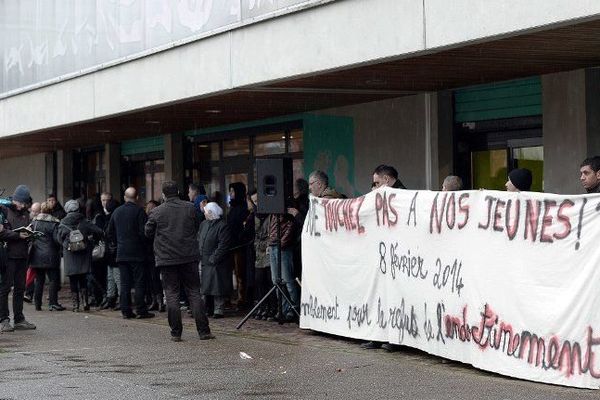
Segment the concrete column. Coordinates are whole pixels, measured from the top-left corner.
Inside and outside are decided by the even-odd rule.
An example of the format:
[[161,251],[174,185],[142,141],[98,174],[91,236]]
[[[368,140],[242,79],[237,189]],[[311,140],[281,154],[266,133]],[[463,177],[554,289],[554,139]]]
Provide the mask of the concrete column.
[[542,76],[543,106],[544,179],[544,191],[563,194],[584,192],[579,182],[578,177],[579,166],[582,160],[589,156],[600,154],[600,116],[597,111],[600,104],[600,69],[583,69]]
[[115,199],[121,199],[121,163],[120,144],[116,143],[105,143],[104,159],[106,182],[106,190],[111,193]]
[[[446,176],[454,174],[453,127],[453,114],[452,91],[443,91],[437,93],[436,99],[437,109],[437,113],[433,116],[437,124],[437,185],[432,188],[434,191],[440,189],[444,179]],[[464,180],[466,177],[460,177]]]
[[183,155],[184,137],[182,133],[166,134],[164,140],[165,171],[165,179],[175,181],[178,185],[180,191],[184,191],[184,168]]
[[73,187],[73,161],[72,150],[57,150],[57,191],[56,195],[63,205],[68,200],[74,198]]

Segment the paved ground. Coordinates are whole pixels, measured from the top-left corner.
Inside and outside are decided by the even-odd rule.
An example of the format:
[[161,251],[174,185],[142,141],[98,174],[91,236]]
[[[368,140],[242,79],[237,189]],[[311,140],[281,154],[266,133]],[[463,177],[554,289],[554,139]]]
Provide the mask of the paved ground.
[[[199,341],[193,331],[190,318],[185,318],[184,342],[170,343],[164,314],[153,320],[123,320],[116,312],[96,312],[84,313],[36,311],[26,304],[26,316],[39,327],[35,331],[0,334],[0,399],[163,399],[174,398],[231,399],[249,398],[268,399],[306,398],[359,399],[371,398],[448,399],[598,399],[600,392],[539,384],[499,376],[409,349],[390,354],[382,350],[371,351],[361,350],[356,342],[299,330],[296,325],[287,325],[251,320],[239,331],[234,328],[241,317],[233,317],[211,322],[217,340]],[[252,359],[241,358],[240,352],[248,354]]]

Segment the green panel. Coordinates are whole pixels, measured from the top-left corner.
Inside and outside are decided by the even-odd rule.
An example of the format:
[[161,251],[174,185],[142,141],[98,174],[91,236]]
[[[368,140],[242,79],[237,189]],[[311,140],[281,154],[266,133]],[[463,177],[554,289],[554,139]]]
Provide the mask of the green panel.
[[292,115],[287,115],[282,117],[278,117],[253,121],[234,124],[224,125],[209,128],[190,130],[185,132],[185,136],[197,136],[205,134],[216,133],[261,126],[301,120],[304,118],[304,114],[296,114]]
[[454,93],[455,122],[465,122],[517,117],[537,115],[542,114],[542,103],[541,80],[538,76],[525,79],[475,86],[457,90]]
[[328,174],[330,181],[330,186],[349,197],[353,197],[358,194],[354,185],[354,128],[353,119],[349,117],[344,117],[317,115],[306,115],[304,121],[304,163],[305,173],[307,177],[313,170],[320,169]]
[[147,153],[160,151],[164,151],[164,136],[155,136],[157,137],[142,138],[125,141],[121,143],[121,155],[130,155]]

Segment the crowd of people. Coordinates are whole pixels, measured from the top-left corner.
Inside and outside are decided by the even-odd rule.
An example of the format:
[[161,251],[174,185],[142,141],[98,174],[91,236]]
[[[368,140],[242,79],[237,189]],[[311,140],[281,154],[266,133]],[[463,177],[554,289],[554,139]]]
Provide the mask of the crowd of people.
[[[224,318],[228,310],[247,311],[268,294],[273,284],[279,283],[290,301],[281,301],[281,314],[278,307],[279,293],[275,291],[255,308],[253,318],[284,322],[297,322],[300,298],[301,258],[301,231],[309,206],[309,194],[323,198],[345,198],[330,186],[327,174],[318,170],[311,173],[308,180],[295,180],[294,195],[283,215],[265,215],[257,212],[259,197],[255,189],[249,193],[242,182],[230,184],[227,212],[220,206],[218,194],[207,195],[202,185],[190,184],[185,199],[174,181],[163,182],[161,201],[150,200],[143,209],[139,202],[136,188],[127,187],[120,202],[107,192],[88,200],[83,197],[67,201],[63,207],[52,193],[42,203],[33,202],[27,185],[18,185],[8,203],[0,206],[0,332],[35,329],[35,325],[24,318],[23,301],[33,302],[36,310],[42,310],[45,286],[47,281],[47,310],[63,311],[67,308],[59,303],[61,258],[70,288],[71,308],[73,312],[88,311],[92,308],[120,311],[123,318],[153,318],[156,312],[166,312],[173,342],[182,339],[182,312],[188,312],[194,319],[200,339],[213,339],[208,318]],[[600,193],[600,157],[590,157],[580,165],[580,180],[587,193]],[[382,187],[405,189],[394,166],[380,165],[373,170],[372,190]],[[533,179],[531,170],[521,168],[510,171],[505,187],[509,191],[530,191]],[[463,190],[461,177],[451,175],[445,178],[441,190],[446,191]],[[388,343],[368,342],[361,346],[367,349],[384,348],[393,352],[397,347]],[[8,299],[12,289],[12,325],[10,317]]]

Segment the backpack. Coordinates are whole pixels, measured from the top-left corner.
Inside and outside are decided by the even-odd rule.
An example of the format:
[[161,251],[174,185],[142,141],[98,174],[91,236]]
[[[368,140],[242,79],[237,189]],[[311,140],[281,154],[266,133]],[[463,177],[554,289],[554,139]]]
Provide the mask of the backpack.
[[66,225],[62,224],[65,228],[69,230],[68,245],[67,250],[73,252],[80,252],[86,250],[87,246],[86,242],[85,237],[79,229],[72,229]]

